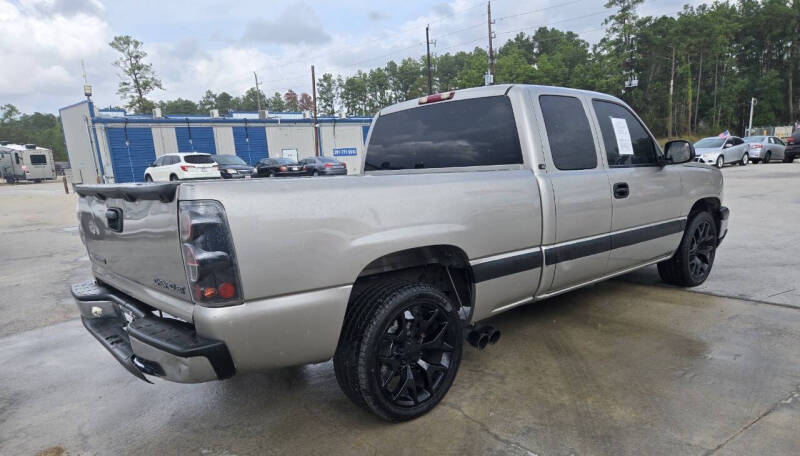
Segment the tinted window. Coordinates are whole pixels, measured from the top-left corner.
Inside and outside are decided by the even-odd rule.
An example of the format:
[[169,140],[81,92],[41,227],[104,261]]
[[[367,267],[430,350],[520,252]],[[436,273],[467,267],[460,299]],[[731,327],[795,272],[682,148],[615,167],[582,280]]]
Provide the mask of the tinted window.
[[542,111],[552,158],[556,167],[561,170],[568,170],[591,169],[597,167],[597,155],[591,130],[583,107],[576,97],[543,95],[539,98]]
[[[747,137],[743,140],[747,143],[762,143],[765,137],[763,136],[750,136],[752,137]],[[772,140],[770,137],[769,141],[771,144]]]
[[172,165],[178,163],[180,160],[180,158],[176,156],[167,156],[164,161],[164,165]]
[[215,155],[211,157],[216,163],[224,165],[246,165],[247,163],[243,161],[240,157],[233,155]]
[[298,163],[294,160],[290,158],[278,158],[273,161],[277,164],[294,164]]
[[509,99],[503,95],[426,105],[380,116],[377,120],[371,134],[365,165],[365,170],[437,168],[471,166],[515,164],[522,164],[522,155],[514,117]]
[[319,159],[318,160],[323,163],[339,163],[339,161],[335,159],[326,157],[319,157]]
[[46,155],[40,154],[32,155],[34,154],[30,155],[30,160],[32,165],[44,165],[48,162],[47,161]]
[[202,155],[198,154],[196,155],[188,155],[184,156],[184,162],[192,164],[210,164],[215,162],[210,155]]
[[[638,120],[627,108],[612,102],[593,100],[593,106],[597,116],[601,131],[608,161],[610,167],[619,167],[656,164],[658,160],[657,150],[654,142],[643,126]],[[630,145],[626,144],[627,135],[630,140]],[[618,134],[623,144],[618,144]],[[627,128],[628,135],[623,131]]]
[[740,137],[739,139],[738,137],[733,139],[733,144],[735,145],[739,145],[744,143],[744,142]]

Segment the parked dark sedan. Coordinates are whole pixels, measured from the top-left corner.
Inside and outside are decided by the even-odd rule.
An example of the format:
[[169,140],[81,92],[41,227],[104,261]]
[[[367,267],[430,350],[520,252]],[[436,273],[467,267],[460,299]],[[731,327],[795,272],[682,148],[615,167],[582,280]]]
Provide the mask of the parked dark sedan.
[[212,159],[217,163],[221,177],[225,179],[238,178],[243,178],[252,176],[255,170],[243,160],[239,157],[235,155],[211,155]]
[[797,129],[790,137],[786,138],[786,147],[784,153],[784,162],[792,162],[796,158],[800,157],[800,129]]
[[335,159],[328,157],[311,157],[303,159],[299,162],[304,172],[309,175],[343,175],[347,174],[347,169],[345,164]]
[[256,172],[259,177],[294,176],[296,176],[305,174],[300,165],[294,160],[290,158],[264,158],[256,164]]

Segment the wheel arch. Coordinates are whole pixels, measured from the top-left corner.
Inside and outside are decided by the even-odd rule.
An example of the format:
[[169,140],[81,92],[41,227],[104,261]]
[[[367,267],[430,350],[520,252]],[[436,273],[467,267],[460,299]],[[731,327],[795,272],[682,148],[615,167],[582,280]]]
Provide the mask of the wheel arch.
[[705,211],[709,212],[715,220],[717,230],[720,230],[720,222],[719,211],[721,207],[721,202],[719,198],[715,197],[706,197],[698,200],[693,204],[689,212],[688,218],[691,219],[694,214]]
[[474,275],[467,255],[463,249],[454,245],[444,244],[437,244],[406,249],[386,254],[370,262],[359,273],[353,286],[348,304],[352,303],[361,291],[376,280],[392,278],[430,283],[441,289],[466,311],[462,317],[468,320],[474,308]]

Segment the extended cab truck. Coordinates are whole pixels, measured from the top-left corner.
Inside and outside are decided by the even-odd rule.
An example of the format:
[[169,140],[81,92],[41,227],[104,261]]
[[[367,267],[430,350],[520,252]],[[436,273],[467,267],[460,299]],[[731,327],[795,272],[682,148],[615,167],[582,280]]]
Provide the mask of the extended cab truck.
[[154,376],[178,382],[199,382],[226,378],[239,373],[332,359],[337,380],[348,398],[383,418],[396,421],[414,418],[436,406],[452,384],[459,366],[463,339],[480,348],[500,333],[475,323],[513,308],[656,263],[663,280],[681,286],[696,286],[708,278],[717,247],[727,231],[728,211],[722,204],[721,171],[693,162],[693,148],[685,141],[669,142],[663,151],[638,117],[622,101],[604,94],[551,87],[503,85],[433,95],[381,109],[372,123],[362,175],[333,178],[78,186],[80,231],[90,257],[96,281],[72,286],[86,328],[132,373],[143,379]]

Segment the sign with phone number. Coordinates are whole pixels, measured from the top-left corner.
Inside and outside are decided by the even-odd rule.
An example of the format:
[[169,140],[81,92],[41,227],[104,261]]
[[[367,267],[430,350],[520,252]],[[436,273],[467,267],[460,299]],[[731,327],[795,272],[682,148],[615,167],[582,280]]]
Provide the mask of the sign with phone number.
[[333,151],[333,156],[357,156],[357,149],[355,148],[334,148]]

